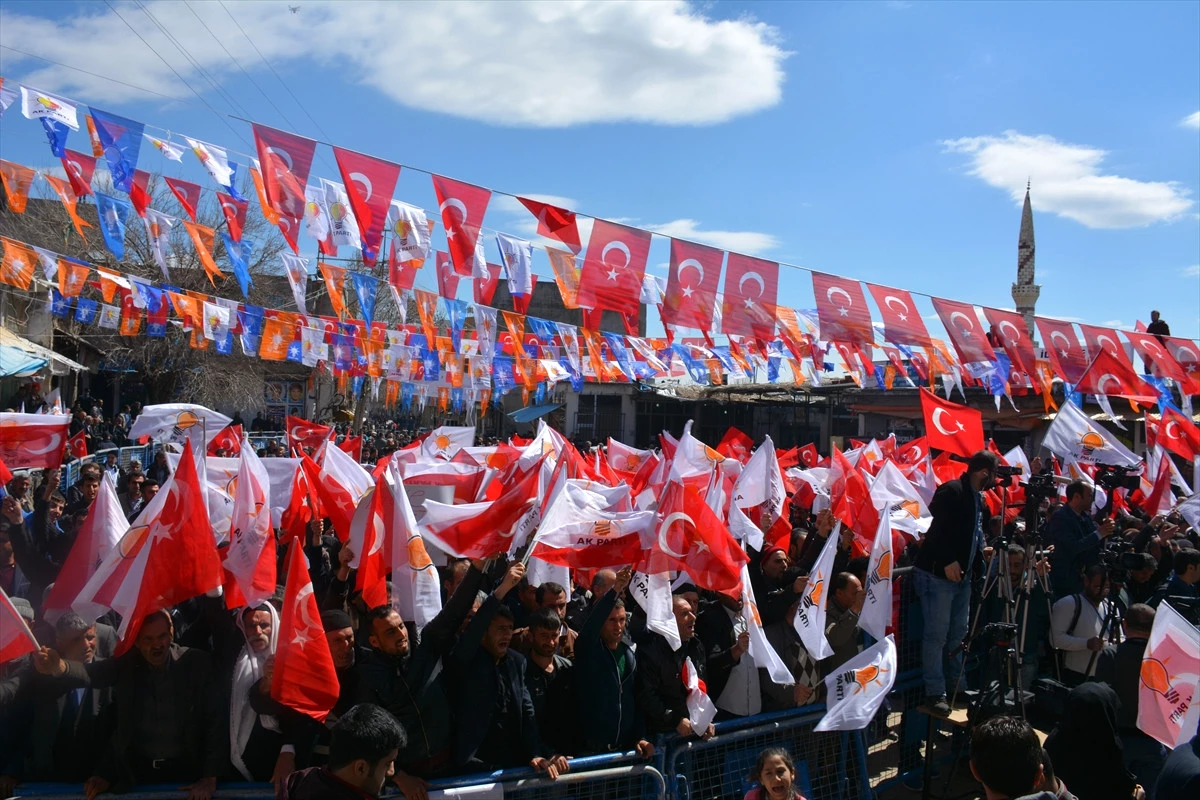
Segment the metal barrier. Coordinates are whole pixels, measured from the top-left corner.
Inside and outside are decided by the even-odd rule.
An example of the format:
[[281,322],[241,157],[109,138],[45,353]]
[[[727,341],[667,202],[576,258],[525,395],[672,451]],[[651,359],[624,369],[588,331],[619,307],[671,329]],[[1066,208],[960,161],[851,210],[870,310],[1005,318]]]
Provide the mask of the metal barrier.
[[[114,449],[118,456],[118,465],[123,469],[128,469],[134,459],[138,460],[143,470],[149,470],[155,455],[163,446],[157,443],[146,444]],[[79,470],[84,464],[97,463],[103,465],[109,452],[115,452],[111,447],[78,459],[73,460],[62,466],[60,486],[67,487],[74,485],[79,477]]]
[[[36,783],[23,783],[18,785],[14,800],[51,797],[57,800],[87,800],[80,784]],[[219,783],[214,797],[218,800],[270,800],[276,796],[274,789],[270,784],[246,783]],[[186,796],[178,784],[161,784],[163,785],[142,786],[133,791],[119,795],[105,794],[99,796],[106,798],[119,797],[123,800],[180,800]]]
[[607,754],[570,759],[570,771],[553,781],[529,768],[513,769],[484,774],[469,775],[431,781],[429,791],[502,786],[504,800],[651,800],[667,798],[668,783],[660,767],[641,758],[635,752],[619,754]]

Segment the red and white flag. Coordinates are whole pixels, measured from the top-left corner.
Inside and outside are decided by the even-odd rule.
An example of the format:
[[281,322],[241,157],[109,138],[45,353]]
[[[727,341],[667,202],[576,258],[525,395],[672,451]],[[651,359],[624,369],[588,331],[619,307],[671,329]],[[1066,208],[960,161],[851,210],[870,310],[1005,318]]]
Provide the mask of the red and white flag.
[[10,662],[28,653],[36,652],[39,648],[39,644],[23,618],[12,603],[8,595],[0,587],[0,665]]
[[488,189],[433,174],[432,179],[447,239],[448,248],[455,272],[460,276],[467,277],[475,273],[476,246],[491,193]]
[[326,447],[323,454],[317,491],[326,514],[331,520],[338,538],[345,542],[350,534],[350,524],[357,504],[374,483],[370,474],[348,454],[336,447]]
[[849,279],[813,272],[812,279],[819,320],[821,340],[854,343],[872,343],[874,339],[870,312],[860,283]]
[[270,481],[265,468],[251,446],[241,448],[239,467],[234,488],[230,532],[230,543],[224,559],[224,567],[233,577],[248,606],[257,606],[274,593],[276,586],[276,551],[271,516]]
[[413,621],[420,632],[442,609],[441,590],[439,575],[428,553],[397,465],[393,463],[388,466],[386,474],[390,497],[384,497],[385,514],[390,504],[390,548],[392,580],[391,604],[405,621]]
[[578,304],[586,309],[611,310],[623,314],[633,313],[638,310],[651,239],[651,233],[598,219],[593,226],[580,276]]
[[73,604],[100,603],[117,612],[123,618],[118,633],[122,640],[121,649],[127,649],[147,615],[216,589],[222,585],[223,572],[209,520],[205,491],[197,474],[191,443],[187,441],[175,472],[98,567]]
[[930,346],[930,337],[923,319],[909,291],[868,283],[867,286],[880,311],[884,327],[884,338],[894,344],[925,347]]
[[300,542],[294,540],[289,547],[287,577],[271,689],[271,698],[322,723],[336,703],[340,692],[339,682],[320,618],[320,612]]
[[[591,491],[579,482],[568,480],[556,494],[543,515],[537,531],[532,555],[546,563],[586,570],[618,567],[637,562],[641,557],[645,539],[653,535],[656,513],[648,511],[611,511],[611,493]],[[621,487],[624,497],[628,498],[628,487]]]
[[56,469],[61,466],[67,440],[70,421],[70,415],[35,414],[0,412],[0,459],[10,468],[45,468]]
[[721,306],[721,331],[727,335],[750,336],[758,340],[765,341],[773,340],[777,318],[779,267],[777,263],[730,252],[727,259],[723,293],[724,300]]
[[378,258],[384,226],[401,169],[399,165],[356,152],[333,147],[334,154],[360,231],[364,262],[369,266],[373,266]]
[[932,302],[962,363],[966,364],[995,361],[995,354],[986,337],[986,332],[981,324],[975,307],[969,304],[933,297]]
[[424,535],[444,552],[460,557],[485,558],[509,550],[520,523],[537,502],[542,458],[523,471],[519,464],[512,466],[500,480],[503,493],[494,501],[449,505],[431,500],[425,500],[425,514],[420,523]]
[[576,256],[582,248],[574,212],[532,199],[518,196],[518,200],[538,219],[538,235],[557,240],[570,248]]
[[810,469],[818,466],[821,460],[821,456],[815,445],[816,444],[808,443],[798,449],[798,457],[801,464]]
[[96,160],[94,156],[67,149],[64,156],[61,160],[66,174],[70,182],[72,190],[77,197],[83,197],[92,194],[91,183],[95,168]]
[[698,587],[736,597],[741,595],[741,566],[749,560],[741,545],[731,534],[725,524],[707,504],[704,496],[695,488],[676,482],[668,484],[663,493],[657,514],[659,519],[653,546],[643,559],[646,573],[654,574],[676,570],[686,571]]
[[197,221],[196,213],[201,197],[201,187],[197,184],[175,178],[165,177],[164,180],[170,190],[177,199],[185,212],[193,222]]
[[1174,496],[1171,489],[1172,479],[1172,465],[1169,457],[1160,448],[1158,460],[1158,469],[1150,492],[1146,497],[1141,507],[1144,512],[1152,517],[1159,514],[1168,514],[1174,506]]
[[1122,345],[1118,333],[1113,329],[1079,323],[1079,328],[1083,334],[1089,357],[1093,359],[1102,351],[1107,353],[1119,362],[1132,368],[1128,354]]
[[264,190],[269,206],[283,216],[297,222],[303,217],[305,205],[305,189],[311,168],[316,145],[314,140],[254,123],[252,127],[261,168]]
[[1194,341],[1178,337],[1166,337],[1166,344],[1168,351],[1191,381],[1195,391],[1189,390],[1189,394],[1200,393],[1200,387],[1196,387],[1196,381],[1200,381],[1200,344]]
[[1169,748],[1183,746],[1195,733],[1200,713],[1200,702],[1195,702],[1200,684],[1200,631],[1170,605],[1170,601],[1164,601],[1158,607],[1141,666],[1137,710],[1137,728]]
[[80,430],[78,433],[68,439],[67,444],[67,448],[74,457],[78,459],[82,459],[88,455],[88,449],[86,439],[86,431]]
[[975,409],[943,400],[922,387],[920,395],[926,431],[926,436],[930,447],[939,449],[968,458],[978,451],[984,449],[984,437],[981,412]]
[[357,462],[361,463],[362,459],[363,441],[363,436],[354,437],[347,436],[337,443],[337,447],[352,457]]
[[1122,397],[1147,403],[1155,403],[1158,399],[1158,392],[1136,375],[1127,360],[1123,361],[1115,357],[1106,349],[1101,349],[1075,384],[1075,391],[1087,394]]
[[717,249],[672,238],[668,281],[661,313],[664,323],[691,328],[704,332],[711,330],[714,309],[724,253]]
[[306,449],[311,448],[315,449],[320,447],[329,436],[332,430],[331,426],[308,421],[298,417],[286,416],[285,426],[289,450],[296,448]]
[[207,456],[217,456],[217,450],[225,450],[229,457],[235,457],[241,454],[241,442],[243,434],[243,429],[241,425],[229,425],[220,430],[214,438],[207,445]]
[[994,328],[1015,369],[1019,369],[1025,375],[1032,379],[1037,373],[1037,363],[1036,354],[1023,317],[1015,312],[1007,311],[985,307],[984,312],[989,322]]
[[1071,323],[1038,317],[1036,323],[1055,373],[1069,383],[1076,384],[1087,368],[1088,360]]
[[1190,460],[1200,456],[1200,428],[1188,418],[1170,407],[1165,407],[1158,428],[1156,440],[1158,444],[1185,459]]
[[55,622],[65,612],[73,610],[86,620],[92,621],[100,617],[108,607],[104,604],[81,602],[77,598],[96,570],[121,539],[130,526],[123,512],[114,487],[114,480],[110,473],[104,473],[96,499],[92,504],[63,565],[43,605],[43,614],[48,621]]
[[381,486],[383,481],[382,476],[370,490],[359,500],[350,523],[350,531],[347,544],[354,553],[348,565],[356,571],[355,589],[361,592],[364,604],[370,609],[387,603],[386,573],[388,568],[387,537],[387,527],[381,501],[382,495],[387,490]]

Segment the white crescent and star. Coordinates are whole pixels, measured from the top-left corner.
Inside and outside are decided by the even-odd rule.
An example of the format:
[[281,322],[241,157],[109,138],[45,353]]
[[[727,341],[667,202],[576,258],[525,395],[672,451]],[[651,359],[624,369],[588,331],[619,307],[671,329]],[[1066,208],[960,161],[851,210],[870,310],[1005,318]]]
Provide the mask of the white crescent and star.
[[[1021,333],[1017,326],[1009,320],[1002,320],[998,327],[999,331],[1007,337],[1007,344],[1015,344],[1021,340]],[[1011,330],[1011,333],[1005,334],[1006,327]]]
[[828,288],[826,295],[829,302],[834,302],[834,296],[839,295],[845,298],[845,305],[849,307],[853,305],[853,300],[846,290],[838,286],[833,286]]
[[619,266],[622,268],[627,268],[631,261],[631,254],[628,246],[618,240],[613,240],[604,246],[600,255],[600,261],[607,266],[614,266],[608,263],[607,257],[610,251],[616,250],[624,254],[625,258],[625,262]]
[[684,295],[690,297],[695,288],[703,283],[704,279],[704,272],[703,267],[697,259],[686,259],[679,264],[677,270],[677,275],[681,285],[683,282],[683,273],[688,267],[693,268],[697,271],[699,276],[695,283],[691,285],[683,285],[682,291]]
[[967,326],[959,331],[965,336],[970,336],[973,329],[974,325],[968,315],[961,311],[953,311],[950,316],[950,321],[953,323],[956,319],[961,318]]
[[[886,295],[884,298],[884,305],[890,309],[897,312],[898,317],[902,321],[906,321],[907,317],[911,310],[906,302],[899,298],[893,295]],[[897,309],[893,303],[897,304],[904,310]]]
[[265,152],[273,154],[286,164],[287,170],[290,172],[293,168],[293,160],[289,153],[285,150],[271,146],[268,146]]
[[758,286],[758,291],[756,297],[761,299],[765,291],[765,284],[764,280],[760,274],[753,271],[749,271],[742,275],[738,283],[738,287],[739,293],[745,297],[748,305],[752,305],[752,301],[746,294],[744,287],[747,280],[753,280]]
[[[1097,344],[1103,349],[1107,349],[1112,355],[1117,355],[1119,351],[1119,347],[1112,338],[1105,334],[1102,334],[1097,337]],[[1106,343],[1112,346],[1110,347],[1106,346]]]
[[[1171,419],[1164,428],[1164,432],[1167,439],[1174,440],[1182,440],[1183,438],[1179,431],[1177,422]],[[1172,433],[1172,428],[1174,426],[1176,432]]]
[[308,641],[307,633],[315,628],[321,631],[322,627],[318,620],[313,620],[310,613],[308,598],[313,595],[313,587],[310,581],[298,591],[296,599],[294,610],[304,628],[298,628],[292,643],[299,644],[303,647]]
[[[934,410],[931,419],[934,425],[942,434],[949,435],[956,435],[965,429],[962,423],[953,418],[945,409],[939,407]],[[957,428],[957,430],[952,429],[948,430],[942,425],[941,418],[942,415],[949,416]]]
[[464,203],[456,197],[449,197],[439,205],[439,211],[445,221],[447,208],[453,208],[459,212],[459,218],[458,226],[465,224],[467,217],[467,210]]
[[349,175],[351,180],[362,185],[365,190],[364,202],[369,202],[373,192],[373,185],[367,176],[360,172],[354,172]]
[[1056,330],[1051,332],[1050,338],[1051,343],[1057,343],[1060,338],[1063,343],[1063,348],[1062,352],[1064,356],[1072,350],[1070,339],[1061,331]]
[[1110,373],[1103,373],[1097,381],[1096,388],[1098,394],[1106,394],[1105,389],[1106,384],[1110,381],[1116,382],[1118,389],[1120,389],[1120,380]]
[[62,433],[54,433],[50,435],[49,443],[46,447],[39,449],[29,449],[28,452],[33,455],[44,455],[52,452],[62,447]]
[[681,512],[674,512],[665,519],[659,529],[658,540],[659,548],[666,554],[678,559],[682,559],[686,556],[671,550],[666,541],[666,535],[673,523],[678,520],[682,521],[686,524],[690,524],[694,527],[695,523],[689,516]]

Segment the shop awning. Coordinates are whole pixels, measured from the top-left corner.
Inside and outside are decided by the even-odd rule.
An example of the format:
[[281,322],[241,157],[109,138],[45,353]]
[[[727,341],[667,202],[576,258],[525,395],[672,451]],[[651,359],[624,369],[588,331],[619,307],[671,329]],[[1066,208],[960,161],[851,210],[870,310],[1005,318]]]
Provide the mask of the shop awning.
[[[4,369],[0,373],[4,376],[23,376],[30,375],[48,365],[51,373],[55,375],[65,375],[72,371],[86,371],[86,367],[81,364],[33,342],[4,327],[0,327],[0,352],[10,353],[3,358]],[[11,359],[14,366],[20,366],[21,357],[18,353],[23,353],[26,360],[24,368],[31,371],[17,372],[9,372],[8,367]],[[41,360],[41,366],[30,369],[29,364]]]
[[46,366],[48,360],[34,356],[19,348],[0,344],[0,377],[27,377],[35,374]]
[[507,414],[513,421],[519,424],[523,424],[531,422],[561,407],[562,404],[545,404],[518,409]]

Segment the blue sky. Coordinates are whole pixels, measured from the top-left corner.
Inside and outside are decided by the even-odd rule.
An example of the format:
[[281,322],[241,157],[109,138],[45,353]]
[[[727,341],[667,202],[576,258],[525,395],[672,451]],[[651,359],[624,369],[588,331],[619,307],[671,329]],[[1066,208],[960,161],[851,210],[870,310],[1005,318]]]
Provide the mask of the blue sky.
[[[506,192],[558,197],[577,210],[793,264],[983,305],[1011,307],[1020,201],[1027,176],[1033,185],[1041,314],[1128,327],[1157,307],[1178,335],[1200,335],[1200,3],[744,3],[326,4],[304,1],[248,3],[225,1],[226,6],[305,108],[300,108],[219,4],[153,2],[101,4],[5,2],[0,19],[0,75],[180,133],[252,153],[248,124],[218,117],[202,105]],[[2,157],[43,168],[54,167],[38,125],[12,109],[0,121]],[[511,201],[495,198],[484,223],[489,228],[530,236],[532,219]],[[433,210],[436,204],[427,175],[406,169],[395,196]],[[796,307],[813,306],[809,274],[784,268],[779,299]],[[145,145],[142,166],[211,185],[192,158],[171,164]],[[651,249],[651,272],[665,277],[669,243],[662,237]],[[313,174],[336,179],[333,156],[324,148]],[[100,74],[98,78],[21,55],[11,47]],[[112,82],[109,77],[160,92],[159,97]],[[434,288],[432,270],[425,269],[417,285]],[[85,137],[73,133],[70,146],[86,150]],[[134,35],[126,20],[175,70]],[[551,274],[543,254],[535,271]]]

